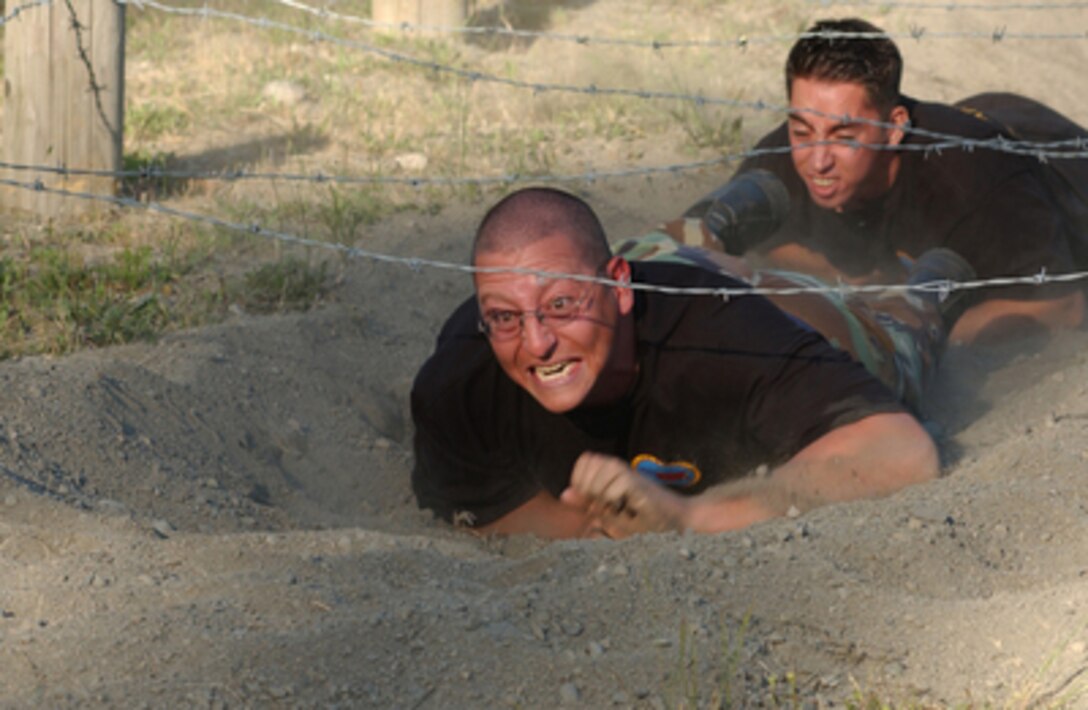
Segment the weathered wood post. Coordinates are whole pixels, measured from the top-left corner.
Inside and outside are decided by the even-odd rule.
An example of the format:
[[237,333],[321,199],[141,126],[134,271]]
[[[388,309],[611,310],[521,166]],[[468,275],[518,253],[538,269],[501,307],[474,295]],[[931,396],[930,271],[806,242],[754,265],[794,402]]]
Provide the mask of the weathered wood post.
[[[467,0],[372,0],[372,18],[375,22],[386,23],[406,23],[414,25],[441,27],[463,27],[467,14]],[[438,33],[420,30],[421,35],[432,35]]]
[[[122,165],[124,49],[124,6],[112,0],[54,0],[47,5],[29,6],[5,25],[2,161],[8,164],[118,171]],[[2,186],[0,201],[4,207],[30,210],[44,217],[79,214],[101,208],[103,203],[67,198],[46,192]],[[7,179],[31,184],[39,180],[45,187],[107,195],[115,195],[118,179],[11,169],[5,166],[0,171]]]

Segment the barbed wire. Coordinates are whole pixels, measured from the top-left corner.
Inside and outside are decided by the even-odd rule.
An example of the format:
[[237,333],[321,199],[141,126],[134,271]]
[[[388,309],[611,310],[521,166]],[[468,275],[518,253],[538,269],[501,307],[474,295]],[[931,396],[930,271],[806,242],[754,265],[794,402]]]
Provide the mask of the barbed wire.
[[0,27],[15,19],[23,12],[40,6],[51,5],[54,0],[33,0],[16,7],[8,14],[0,17]]
[[1020,3],[990,4],[951,2],[916,2],[904,0],[807,0],[811,4],[826,6],[878,7],[884,9],[911,9],[952,11],[959,10],[1001,11],[1020,10],[1046,10],[1079,9],[1088,8],[1088,2],[1078,1],[1058,2]]
[[68,198],[112,204],[119,207],[144,210],[249,235],[265,238],[296,246],[334,251],[352,258],[358,258],[380,263],[400,265],[418,273],[425,268],[471,274],[509,273],[551,279],[569,280],[630,288],[634,290],[674,295],[709,296],[728,298],[750,295],[771,296],[791,296],[809,294],[876,294],[917,292],[936,293],[942,300],[955,291],[1022,285],[1038,286],[1088,280],[1088,272],[1048,274],[1044,268],[1034,275],[1000,277],[965,281],[938,280],[922,284],[849,284],[841,282],[824,286],[762,287],[757,285],[741,287],[680,287],[638,282],[624,282],[593,275],[558,272],[534,269],[501,267],[481,267],[421,257],[404,257],[334,242],[328,242],[267,228],[256,222],[243,223],[172,207],[156,202],[144,203],[136,199],[49,187],[40,180],[30,183],[0,178],[1,185]]
[[[1021,150],[1042,160],[1083,155],[1048,154],[1035,143],[1012,140],[999,136],[993,139],[967,141],[963,137],[931,131],[912,126],[901,126],[887,122],[846,115],[831,114],[808,108],[797,109],[760,100],[754,101],[720,98],[676,92],[654,91],[613,87],[600,87],[594,84],[586,86],[525,81],[474,70],[465,69],[415,57],[355,40],[347,39],[263,18],[216,10],[207,7],[193,8],[181,8],[165,5],[154,0],[117,0],[117,2],[193,16],[212,17],[238,21],[266,29],[273,29],[305,36],[315,41],[324,41],[361,50],[391,61],[404,63],[438,73],[451,75],[471,82],[482,81],[540,93],[554,92],[577,93],[594,96],[615,96],[648,100],[663,100],[689,102],[700,106],[713,105],[760,111],[772,111],[785,114],[803,114],[829,118],[836,121],[894,129],[941,141],[959,141],[971,145],[970,149],[992,149],[1010,152]],[[838,36],[852,33],[818,33]],[[1082,36],[1088,38],[1088,30]]]
[[[1002,25],[990,31],[930,31],[927,27],[912,25],[906,32],[847,32],[831,31],[788,33],[750,36],[744,35],[718,40],[687,40],[631,39],[522,30],[493,27],[479,28],[403,23],[378,23],[362,17],[346,15],[306,5],[296,0],[277,0],[282,4],[320,16],[361,24],[370,27],[387,27],[407,31],[416,30],[452,33],[479,33],[572,42],[580,45],[607,44],[639,47],[656,50],[675,48],[733,48],[742,50],[754,45],[791,43],[801,39],[810,38],[919,40],[926,39],[986,39],[996,43],[1006,40],[1036,40],[1043,41],[1088,39],[1088,30],[1079,32],[1015,32]],[[321,35],[325,33],[289,25],[261,17],[252,17],[213,9],[206,6],[195,8],[166,5],[156,0],[115,0],[121,4],[132,5],[142,9],[146,7],[173,14],[243,20],[260,27],[274,26],[278,29]]]
[[[232,182],[257,180],[320,184],[353,185],[405,186],[414,188],[510,185],[530,182],[542,184],[590,183],[605,180],[683,174],[722,166],[757,157],[786,154],[793,150],[828,145],[847,145],[851,147],[894,152],[920,152],[933,155],[952,150],[973,150],[977,144],[967,140],[926,143],[874,144],[857,141],[826,140],[801,143],[796,145],[749,149],[708,159],[659,165],[586,171],[581,173],[555,174],[508,173],[499,175],[454,177],[431,176],[347,175],[322,172],[297,173],[235,169],[218,171],[169,169],[150,163],[135,169],[110,170],[51,165],[20,164],[0,161],[0,169],[47,174],[109,178],[124,180],[194,180]],[[1036,144],[1040,149],[1008,151],[1045,161],[1054,158],[1088,158],[1088,137]],[[1047,147],[1076,147],[1082,150],[1051,151]]]
[[[29,183],[0,178],[0,184],[69,198],[107,202],[123,208],[143,209],[236,232],[242,232],[300,246],[338,251],[353,257],[406,266],[417,271],[425,267],[474,273],[496,271],[509,271],[547,277],[621,284],[597,277],[530,270],[506,269],[493,270],[417,257],[400,257],[357,247],[312,239],[263,227],[258,223],[244,224],[171,207],[156,202],[144,203],[136,199],[46,187],[41,180]],[[256,26],[307,35],[314,40],[344,44],[388,58],[475,81],[485,80],[537,91],[577,91],[597,95],[620,95],[687,100],[767,110],[777,108],[764,102],[746,102],[673,93],[524,82],[453,67],[283,23],[207,8],[183,8],[165,5],[154,0],[116,0],[120,3],[180,14],[236,20]],[[917,290],[946,291],[1012,285],[1059,283],[1088,278],[1088,272],[1050,275],[1042,271],[1037,275],[911,286],[903,285],[838,285],[821,287],[753,288],[738,289],[666,287],[648,284],[631,284],[632,288],[677,294],[729,296],[748,295],[794,295],[808,293],[857,293]],[[486,181],[506,183],[522,180],[594,180],[603,173],[587,173],[575,176],[529,176],[511,175],[486,178],[391,178],[262,173],[206,173],[144,169],[136,171],[102,171],[0,163],[8,169],[112,177],[200,177],[223,179],[257,178],[330,182],[382,181],[413,185],[440,182],[451,184]],[[1084,153],[1060,151],[1052,155],[1048,151],[1051,146],[1084,148],[1085,138],[1041,145],[1003,139],[973,140],[915,129],[910,132],[946,141],[942,143],[895,147],[938,152],[944,149],[995,148],[1012,152],[1020,151],[1041,158],[1085,157]],[[792,150],[787,146],[692,163],[612,171],[612,175],[635,175],[705,167],[751,155]],[[50,4],[52,0],[34,0],[15,9],[4,22],[27,9]],[[869,145],[851,141],[822,141],[815,144],[848,143],[857,147],[893,149],[883,145]],[[837,119],[893,127],[889,124],[842,116],[830,116]],[[919,39],[925,32],[912,31],[911,36]],[[789,107],[776,107],[781,111],[790,112]]]

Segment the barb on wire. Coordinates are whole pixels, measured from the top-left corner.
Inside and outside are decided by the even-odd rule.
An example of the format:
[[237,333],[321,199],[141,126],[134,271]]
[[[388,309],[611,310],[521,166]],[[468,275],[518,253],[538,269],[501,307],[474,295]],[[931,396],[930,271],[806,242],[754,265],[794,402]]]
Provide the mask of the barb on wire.
[[0,178],[0,185],[44,192],[70,198],[101,202],[121,207],[154,212],[241,233],[262,237],[293,245],[335,251],[351,257],[365,259],[378,263],[399,265],[417,272],[425,268],[466,273],[507,273],[531,275],[551,279],[562,279],[628,287],[635,290],[675,295],[697,295],[727,298],[747,295],[788,296],[805,294],[838,293],[936,292],[940,294],[957,290],[976,290],[981,288],[1075,282],[1088,279],[1088,271],[1049,275],[1044,269],[1035,275],[1003,277],[959,282],[943,280],[918,285],[896,284],[874,284],[856,285],[840,283],[833,286],[803,286],[784,288],[757,287],[676,287],[645,283],[625,283],[595,275],[573,274],[533,269],[498,267],[480,267],[414,256],[403,257],[333,242],[326,242],[264,227],[257,223],[242,223],[171,207],[155,202],[145,203],[129,198],[48,187],[39,182],[29,183]]

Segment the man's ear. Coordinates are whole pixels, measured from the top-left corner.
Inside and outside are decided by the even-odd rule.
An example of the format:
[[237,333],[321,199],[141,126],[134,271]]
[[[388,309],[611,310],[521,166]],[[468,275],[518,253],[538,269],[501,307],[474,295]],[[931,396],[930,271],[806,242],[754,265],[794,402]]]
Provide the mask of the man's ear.
[[[621,256],[613,256],[607,263],[605,267],[605,276],[611,280],[626,284],[631,283],[631,270],[630,263]],[[620,286],[613,286],[619,308],[620,314],[625,315],[632,311],[634,304],[634,293],[632,289]]]
[[905,137],[906,133],[905,129],[908,127],[910,118],[908,110],[903,105],[897,105],[891,110],[888,121],[896,126],[891,132],[889,136],[889,145],[899,145]]

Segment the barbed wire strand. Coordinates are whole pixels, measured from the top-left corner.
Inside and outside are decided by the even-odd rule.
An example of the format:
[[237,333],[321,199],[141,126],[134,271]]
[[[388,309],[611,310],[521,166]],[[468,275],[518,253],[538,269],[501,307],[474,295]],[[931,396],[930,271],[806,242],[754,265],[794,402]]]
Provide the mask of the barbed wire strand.
[[834,285],[773,288],[755,286],[738,288],[724,287],[676,287],[638,282],[628,283],[586,274],[574,274],[533,269],[498,267],[480,267],[420,257],[404,257],[334,242],[327,242],[267,228],[255,222],[246,224],[167,206],[156,202],[144,203],[132,198],[75,191],[47,186],[39,180],[29,183],[2,178],[0,185],[76,199],[112,204],[119,207],[143,210],[297,246],[339,252],[349,257],[406,267],[417,273],[426,268],[470,274],[483,273],[509,273],[626,287],[635,290],[673,295],[711,296],[727,298],[749,295],[788,296],[808,294],[897,293],[920,292],[936,293],[943,299],[953,291],[1022,285],[1041,285],[1074,282],[1088,279],[1088,272],[1049,274],[1043,269],[1033,275],[959,281],[942,280],[919,284],[855,284],[839,283]]
[[[1076,32],[1015,32],[1002,25],[990,31],[932,31],[922,26],[913,26],[905,32],[846,32],[830,31],[789,33],[749,36],[743,34],[733,38],[717,40],[643,40],[493,28],[482,28],[485,33],[499,35],[506,34],[575,43],[581,45],[606,44],[619,44],[657,50],[672,48],[733,48],[742,50],[754,45],[790,43],[806,38],[870,39],[885,38],[897,40],[947,39],[951,40],[974,39],[990,40],[996,43],[1005,40],[1051,41],[1058,40],[1088,40],[1088,31]],[[255,18],[205,7],[195,8],[166,5],[156,0],[115,0],[119,3],[183,15],[239,19],[246,18],[253,24],[261,26],[294,27],[266,18]],[[392,28],[404,30],[416,29],[437,32],[461,33],[474,30],[470,28],[433,25],[415,25],[408,23],[393,23]],[[348,21],[351,16],[311,7],[293,0],[290,5],[297,9],[309,7],[311,12],[319,16],[334,17]],[[355,16],[354,22],[374,27],[386,25]],[[300,32],[316,32],[295,27]],[[288,0],[277,0],[286,5]]]
[[[611,45],[649,48],[657,50],[675,48],[711,48],[744,47],[753,45],[792,42],[803,38],[820,37],[831,37],[843,39],[870,39],[894,36],[883,32],[831,32],[779,34],[749,37],[744,35],[731,39],[717,40],[677,40],[657,39],[649,40],[527,30],[493,26],[456,26],[375,21],[371,19],[311,6],[298,0],[276,0],[282,5],[328,20],[333,20],[355,24],[372,29],[395,30],[407,33],[417,32],[456,34],[565,42],[587,45]],[[1069,2],[1060,4],[1050,3],[1037,6],[1024,3],[1017,5],[1003,6],[997,9],[1072,9],[1088,6],[1088,2]],[[913,30],[899,38],[919,39],[923,36],[957,38],[959,33],[927,34],[923,28],[919,31]],[[925,9],[941,7],[945,9],[982,8],[986,6],[949,4],[941,5],[919,3]],[[996,31],[976,34],[976,38],[993,39]],[[860,1],[856,4],[885,6],[889,3]],[[1050,37],[1025,33],[1021,38],[1041,39]]]
[[[122,3],[192,16],[234,20],[266,29],[273,29],[306,36],[312,40],[328,42],[364,51],[394,62],[404,63],[441,74],[447,74],[472,82],[481,81],[540,93],[553,92],[578,93],[595,96],[617,96],[649,100],[662,100],[690,102],[700,106],[715,105],[759,111],[772,111],[780,113],[813,115],[843,122],[894,129],[938,140],[965,141],[963,137],[940,133],[911,126],[900,126],[886,122],[845,115],[830,114],[809,108],[796,109],[760,100],[752,101],[701,96],[676,92],[653,91],[592,85],[584,86],[565,84],[530,82],[438,63],[365,43],[258,17],[254,17],[202,7],[198,8],[181,8],[165,5],[154,0],[115,0]],[[999,136],[995,139],[969,142],[973,148],[1011,151],[1018,148],[1022,148],[1038,156],[1040,160],[1058,156],[1047,156],[1029,142],[1010,140]],[[830,33],[818,33],[821,36],[839,36],[848,33]],[[1088,30],[1081,37],[1088,39]]]
[[[907,143],[894,146],[853,141],[830,140],[801,143],[794,147],[788,146],[756,148],[708,159],[667,164],[614,169],[592,170],[574,174],[537,174],[511,173],[487,176],[443,177],[428,176],[348,175],[322,172],[296,173],[234,169],[221,171],[168,169],[151,163],[135,169],[110,170],[51,165],[20,164],[0,161],[0,169],[67,176],[83,176],[133,180],[197,180],[226,182],[253,181],[307,182],[317,184],[358,185],[394,185],[418,188],[439,186],[454,187],[521,184],[528,182],[543,184],[588,183],[604,180],[652,176],[666,174],[675,175],[718,167],[756,157],[785,154],[795,149],[827,145],[843,145],[880,151],[937,153],[957,149],[972,150],[976,145],[969,141],[951,141],[925,144]],[[1088,137],[1036,144],[1040,146],[1075,146],[1085,149],[1078,151],[1053,151],[1045,148],[1007,151],[1041,159],[1088,158]]]
[[16,7],[9,13],[0,18],[0,27],[15,19],[24,11],[41,6],[51,5],[54,0],[33,0]]

